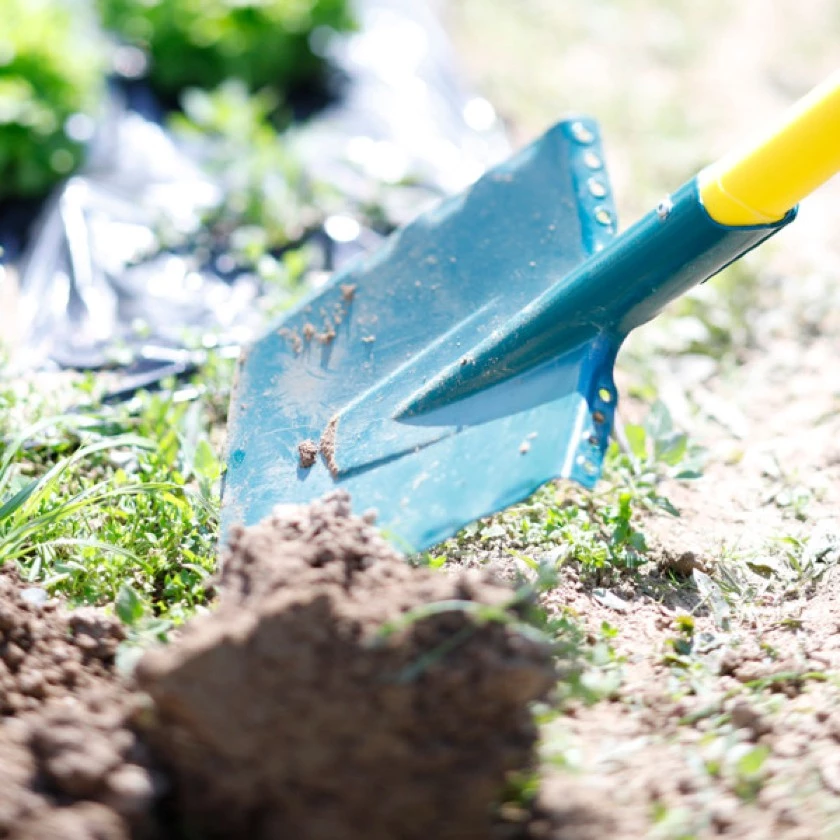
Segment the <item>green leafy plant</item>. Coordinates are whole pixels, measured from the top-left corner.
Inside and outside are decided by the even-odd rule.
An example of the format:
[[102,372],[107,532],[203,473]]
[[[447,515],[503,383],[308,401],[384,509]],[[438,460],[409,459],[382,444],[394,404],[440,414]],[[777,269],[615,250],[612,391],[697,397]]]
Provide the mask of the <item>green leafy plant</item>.
[[172,621],[155,616],[150,607],[133,587],[125,583],[119,588],[114,605],[115,612],[126,627],[126,637],[119,647],[116,660],[117,668],[123,673],[131,673],[147,648],[156,643],[167,641],[169,632],[174,628]]
[[623,449],[616,443],[612,444],[608,459],[618,481],[641,504],[649,508],[661,508],[674,515],[680,515],[667,498],[660,493],[658,487],[663,479],[692,480],[701,476],[705,453],[702,448],[690,443],[688,435],[675,429],[670,413],[664,403],[658,400],[653,403],[647,416],[642,424],[626,424],[621,429],[624,445]]
[[126,40],[147,48],[152,60],[151,79],[160,93],[174,99],[187,87],[214,88],[227,79],[240,79],[251,91],[269,86],[280,91],[309,80],[320,71],[322,63],[311,47],[310,36],[319,26],[334,30],[346,30],[353,24],[348,0],[97,0],[104,25]]
[[314,183],[306,174],[288,142],[278,135],[270,119],[278,100],[269,90],[250,95],[242,82],[234,79],[225,82],[212,92],[192,89],[183,96],[184,111],[171,116],[170,125],[181,140],[195,147],[197,155],[222,186],[225,198],[222,204],[207,220],[215,236],[229,242],[232,253],[239,262],[260,267],[261,273],[293,281],[299,277],[306,265],[290,257],[281,261],[267,256],[269,252],[299,240],[309,228],[316,226],[324,217],[319,205],[329,192],[327,187]]
[[83,157],[83,142],[90,129],[89,119],[96,109],[102,87],[102,55],[93,39],[80,37],[80,28],[67,4],[56,0],[5,0],[2,7],[3,22],[0,31],[0,198],[43,195],[57,181],[77,168]]

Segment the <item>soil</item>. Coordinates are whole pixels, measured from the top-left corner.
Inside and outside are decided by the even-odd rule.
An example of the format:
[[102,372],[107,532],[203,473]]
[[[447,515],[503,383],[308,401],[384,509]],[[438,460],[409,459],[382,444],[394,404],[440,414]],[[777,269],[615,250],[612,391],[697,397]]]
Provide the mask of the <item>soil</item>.
[[[664,481],[660,488],[682,515],[648,512],[634,522],[647,541],[646,562],[640,570],[587,570],[572,562],[561,566],[559,584],[544,596],[546,608],[573,621],[585,638],[583,649],[600,642],[605,624],[610,627],[611,664],[591,669],[592,679],[612,672],[616,684],[589,704],[575,698],[540,732],[543,744],[539,791],[521,816],[521,838],[705,840],[721,837],[743,840],[830,840],[840,835],[840,503],[839,414],[831,408],[836,393],[820,385],[837,349],[835,339],[818,333],[793,354],[790,344],[762,345],[729,380],[687,381],[680,369],[662,375],[666,389],[693,389],[709,408],[691,417],[692,436],[710,449],[703,477],[693,482]],[[502,577],[528,572],[517,557],[550,558],[564,547],[533,552],[498,539],[463,547],[458,565],[490,569]],[[698,589],[698,573],[711,576],[722,599],[717,606]],[[626,399],[621,410],[626,420],[639,421],[644,408]],[[737,434],[719,420],[721,403],[740,421]],[[796,464],[796,474],[785,474],[784,464]],[[801,507],[790,502],[802,493]]]
[[219,608],[211,618],[195,621],[176,646],[147,654],[137,672],[138,683],[153,699],[158,717],[148,736],[176,780],[176,811],[204,837],[389,838],[485,838],[491,825],[488,806],[500,793],[508,771],[528,766],[536,734],[527,703],[546,694],[555,680],[546,650],[499,622],[482,623],[462,608],[406,622],[412,611],[442,600],[501,605],[511,601],[511,591],[472,571],[450,576],[410,567],[362,519],[351,516],[347,496],[336,494],[311,506],[283,510],[257,527],[235,531],[222,565]]
[[[535,806],[541,825],[551,824],[549,833],[529,832],[526,836],[560,838],[594,837],[633,840],[649,837],[806,838],[831,837],[840,815],[837,783],[840,764],[840,721],[837,684],[830,675],[840,664],[840,586],[835,578],[825,590],[786,602],[784,612],[797,616],[798,630],[780,621],[778,603],[722,631],[689,593],[667,604],[645,590],[663,589],[664,578],[653,571],[633,585],[625,585],[620,596],[629,608],[624,613],[605,607],[594,598],[591,587],[569,574],[553,597],[565,607],[580,611],[592,633],[604,620],[617,629],[616,654],[623,661],[622,680],[614,695],[590,706],[573,704],[566,714],[547,726],[542,738],[560,745],[556,752],[549,749]],[[677,619],[693,613],[695,626],[690,653],[679,662],[671,657],[674,643],[684,639]],[[754,778],[739,770],[739,761],[754,748],[767,753]],[[573,826],[565,822],[570,807],[578,814]],[[550,766],[559,759],[570,765],[563,769]],[[610,801],[609,813],[599,802]]]
[[151,757],[126,724],[135,711],[131,695],[114,669],[115,652],[125,633],[120,622],[91,608],[66,613],[55,601],[40,605],[11,567],[0,569],[0,694],[5,718],[0,730],[0,837],[120,840],[129,836],[146,837],[153,827],[149,806],[160,789]]
[[[617,648],[624,661],[624,681],[614,701],[598,704],[556,725],[582,751],[589,784],[613,797],[620,828],[611,836],[637,838],[655,829],[654,814],[661,814],[671,836],[754,838],[831,838],[840,836],[840,799],[837,782],[840,763],[840,570],[840,469],[830,446],[840,433],[840,415],[830,409],[832,395],[819,385],[837,347],[834,338],[816,335],[789,356],[791,345],[763,346],[731,380],[710,383],[750,431],[748,440],[738,439],[717,420],[701,415],[693,420],[694,434],[712,449],[705,476],[696,483],[669,482],[662,489],[683,514],[678,518],[648,515],[640,524],[650,544],[651,569],[623,581],[615,590],[630,606],[624,614],[595,603],[590,583],[554,596],[580,612],[589,628],[606,619],[618,629]],[[725,616],[721,616],[697,595],[695,568],[730,586]],[[679,615],[692,615],[696,624],[686,657],[672,659]],[[739,777],[738,756],[755,745],[767,753],[755,779]],[[787,496],[800,491],[806,501],[795,510]],[[776,467],[780,464],[797,464],[795,480]],[[796,376],[780,376],[789,365],[796,365]],[[721,457],[736,448],[738,459]],[[798,560],[788,561],[785,544]]]
[[335,477],[337,477],[339,470],[335,455],[337,428],[339,420],[338,416],[331,419],[321,437],[319,444],[320,451],[331,474]]
[[337,335],[332,325],[328,324],[325,324],[325,328],[323,332],[317,334],[316,339],[323,345],[328,345],[332,343]]
[[287,328],[283,328],[278,331],[278,335],[288,341],[290,347],[295,355],[299,355],[304,350],[304,342],[300,335],[296,330],[291,330]]
[[[115,624],[89,611],[69,615],[54,606],[34,607],[21,600],[21,584],[10,573],[2,576],[2,617],[24,656],[14,665],[19,694],[36,669],[52,667],[51,649],[67,653],[87,671],[68,688],[62,681],[40,704],[9,719],[0,730],[0,837],[25,838],[302,838],[488,838],[494,811],[509,772],[531,767],[537,732],[529,704],[549,694],[556,677],[548,648],[504,622],[482,618],[475,609],[486,604],[516,619],[513,591],[474,570],[451,575],[412,567],[380,538],[369,521],[351,515],[347,496],[337,493],[312,506],[281,509],[257,527],[235,530],[221,563],[218,608],[188,625],[174,644],[148,651],[138,665],[134,684],[124,681],[114,672]],[[449,608],[427,609],[444,601]]]
[[318,444],[309,439],[303,441],[298,445],[299,459],[299,467],[306,469],[311,467],[315,464],[319,450]]
[[27,588],[12,567],[0,567],[0,715],[9,716],[36,710],[53,698],[63,698],[76,692],[99,688],[113,680],[113,663],[118,644],[125,637],[121,623],[93,609],[83,609],[67,614],[53,600],[37,606],[45,595],[43,591]]

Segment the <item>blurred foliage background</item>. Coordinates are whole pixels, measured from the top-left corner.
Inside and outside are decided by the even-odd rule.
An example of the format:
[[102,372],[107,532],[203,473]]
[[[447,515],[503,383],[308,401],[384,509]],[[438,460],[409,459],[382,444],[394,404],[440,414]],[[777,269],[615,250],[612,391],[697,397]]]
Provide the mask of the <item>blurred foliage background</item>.
[[68,5],[51,0],[3,0],[0,33],[0,200],[9,196],[27,196],[43,194],[55,181],[73,171],[82,159],[85,139],[89,136],[89,120],[95,111],[103,90],[104,51],[86,22],[75,15]]
[[595,0],[591,3],[560,0],[447,0],[440,4],[463,61],[473,80],[510,121],[519,142],[533,136],[561,116],[578,110],[596,116],[602,124],[610,169],[620,204],[628,221],[655,203],[662,195],[758,127],[832,71],[838,63],[836,32],[840,31],[840,2],[833,0],[743,0],[735,3],[724,0]]
[[189,88],[214,89],[226,81],[237,80],[246,91],[258,92],[272,105],[266,117],[277,115],[292,88],[316,89],[325,63],[313,48],[313,32],[323,41],[333,32],[352,29],[353,21],[349,0],[2,0],[3,25],[0,34],[0,199],[44,195],[56,181],[72,173],[84,158],[85,144],[92,137],[95,120],[103,112],[103,95],[118,44],[137,47],[146,52],[150,84],[166,107],[177,109]]
[[310,35],[322,26],[340,32],[352,28],[353,20],[347,0],[185,0],[95,0],[104,25],[123,39],[146,49],[151,57],[151,80],[158,93],[174,101],[188,87],[213,88],[228,79],[240,79],[251,91],[266,87],[283,92],[293,84],[311,83],[322,68],[322,60],[313,52]]

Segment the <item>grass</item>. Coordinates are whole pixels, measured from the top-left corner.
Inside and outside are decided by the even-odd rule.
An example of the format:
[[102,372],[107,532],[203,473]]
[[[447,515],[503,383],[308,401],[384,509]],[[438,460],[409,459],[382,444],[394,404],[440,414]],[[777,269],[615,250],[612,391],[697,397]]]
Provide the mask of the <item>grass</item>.
[[158,394],[141,394],[133,404],[110,408],[95,405],[83,412],[34,419],[16,438],[6,440],[0,458],[0,562],[16,562],[27,580],[77,604],[113,604],[121,592],[130,591],[147,613],[180,622],[206,601],[205,582],[214,569],[221,464],[209,439],[214,399],[207,391],[201,399],[178,403],[174,389]]

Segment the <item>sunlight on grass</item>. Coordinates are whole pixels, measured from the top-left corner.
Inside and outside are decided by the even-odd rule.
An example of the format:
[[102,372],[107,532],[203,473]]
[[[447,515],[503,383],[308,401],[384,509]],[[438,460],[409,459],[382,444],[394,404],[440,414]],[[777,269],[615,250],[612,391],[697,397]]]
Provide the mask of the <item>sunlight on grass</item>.
[[158,614],[180,621],[207,599],[203,585],[214,567],[220,463],[208,441],[201,403],[177,404],[169,397],[145,395],[139,413],[132,415],[124,408],[98,414],[62,415],[40,419],[4,445],[0,462],[0,562],[16,562],[31,583],[63,595],[75,603],[103,604],[112,603],[123,585],[131,585]]

